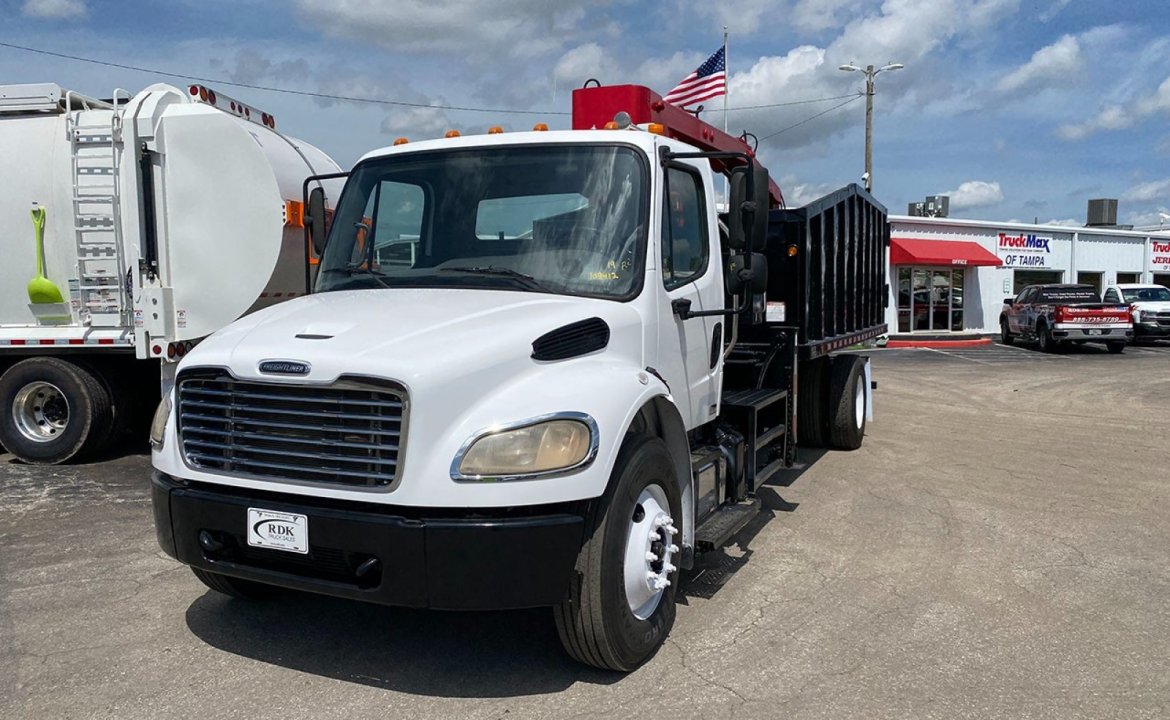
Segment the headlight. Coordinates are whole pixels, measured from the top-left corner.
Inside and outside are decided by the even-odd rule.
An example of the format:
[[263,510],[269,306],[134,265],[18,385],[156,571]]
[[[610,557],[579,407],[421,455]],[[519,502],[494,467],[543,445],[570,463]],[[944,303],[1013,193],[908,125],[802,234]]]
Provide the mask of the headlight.
[[166,424],[172,409],[171,393],[169,391],[163,398],[157,408],[152,421],[150,432],[150,441],[152,448],[159,451],[163,446]]
[[592,460],[597,448],[596,424],[587,416],[575,413],[570,416],[564,415],[514,428],[487,432],[474,439],[455,459],[452,476],[458,480],[500,480],[548,474],[581,466]]

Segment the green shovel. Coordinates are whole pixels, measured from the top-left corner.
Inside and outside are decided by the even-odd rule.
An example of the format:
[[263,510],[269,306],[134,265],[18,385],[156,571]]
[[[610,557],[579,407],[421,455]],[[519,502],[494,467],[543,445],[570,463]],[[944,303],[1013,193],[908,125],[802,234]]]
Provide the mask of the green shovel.
[[37,275],[29,281],[27,289],[31,304],[52,304],[63,303],[63,297],[58,287],[45,276],[44,249],[44,229],[46,213],[44,207],[35,206],[30,210],[35,231],[36,243]]

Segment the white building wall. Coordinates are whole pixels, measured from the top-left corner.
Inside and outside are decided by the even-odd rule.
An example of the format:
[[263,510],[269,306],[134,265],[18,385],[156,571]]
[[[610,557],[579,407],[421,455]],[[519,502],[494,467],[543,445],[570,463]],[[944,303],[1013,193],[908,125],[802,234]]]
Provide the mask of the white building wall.
[[[1069,228],[1057,226],[901,216],[890,216],[891,238],[975,242],[1005,263],[1003,267],[967,267],[964,272],[965,306],[964,333],[997,333],[1003,298],[1013,296],[1014,275],[1017,270],[1043,270],[1061,273],[1061,282],[1077,282],[1077,272],[1101,272],[1103,285],[1117,282],[1117,273],[1141,273],[1140,282],[1153,282],[1153,273],[1170,273],[1170,233],[1155,233],[1089,228]],[[890,286],[890,297],[886,315],[890,333],[898,334],[897,300],[898,280],[895,268],[889,267],[887,259],[887,275]]]

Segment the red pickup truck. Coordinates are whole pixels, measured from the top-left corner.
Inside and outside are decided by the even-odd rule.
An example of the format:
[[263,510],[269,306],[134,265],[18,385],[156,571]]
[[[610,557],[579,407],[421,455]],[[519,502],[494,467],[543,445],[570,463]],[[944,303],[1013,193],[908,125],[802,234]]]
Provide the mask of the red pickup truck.
[[1027,285],[1015,298],[1006,298],[1000,318],[1001,341],[1008,346],[1018,339],[1037,341],[1043,352],[1056,352],[1063,342],[1096,342],[1105,344],[1110,353],[1121,353],[1133,335],[1133,325],[1128,305],[1104,304],[1093,286],[1068,284]]

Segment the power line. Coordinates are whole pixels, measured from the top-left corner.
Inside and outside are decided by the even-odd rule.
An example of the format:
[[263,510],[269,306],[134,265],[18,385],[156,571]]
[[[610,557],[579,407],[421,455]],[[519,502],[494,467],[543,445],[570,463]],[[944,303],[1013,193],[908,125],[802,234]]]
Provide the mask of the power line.
[[[564,111],[503,109],[420,103],[383,99],[339,95],[245,83],[221,79],[208,78],[101,60],[29,47],[0,41],[0,46],[22,51],[80,62],[175,78],[185,81],[195,81],[211,85],[239,87],[259,91],[280,93],[322,99],[369,104],[470,112],[529,115],[553,115],[566,116],[572,114]],[[855,96],[844,95],[839,96],[728,108],[728,112],[790,106],[825,102]]]
[[783,102],[777,103],[736,107],[728,108],[728,112],[747,110],[791,106],[816,103],[838,100],[846,98],[857,98],[861,93],[855,93],[851,94],[813,99]]
[[88,58],[23,46],[0,41],[0,46],[33,53],[81,62],[181,79],[185,81],[195,81],[212,85],[224,85],[262,91],[341,101],[416,108],[428,108],[444,110],[504,114],[549,115],[571,115],[567,111],[522,110],[442,105],[382,99],[347,96],[267,86],[181,74],[155,69]]
[[856,100],[864,95],[858,94],[845,101],[803,120],[781,129],[775,132],[760,138],[758,142],[762,142],[782,133],[795,128],[823,116]]

